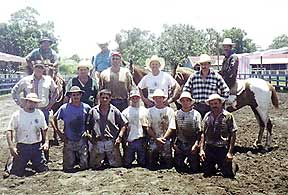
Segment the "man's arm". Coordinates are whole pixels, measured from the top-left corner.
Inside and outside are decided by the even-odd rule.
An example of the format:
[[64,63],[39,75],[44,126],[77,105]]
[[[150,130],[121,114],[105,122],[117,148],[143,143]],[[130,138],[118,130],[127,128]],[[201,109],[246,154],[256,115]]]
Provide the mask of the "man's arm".
[[231,135],[229,147],[226,157],[226,158],[228,161],[232,161],[233,157],[233,152],[235,144],[236,138],[236,132],[232,132]]
[[43,147],[42,145],[43,150],[47,151],[49,148],[49,142],[48,133],[47,132],[48,128],[42,130],[44,142]]
[[168,104],[175,102],[180,96],[181,94],[181,89],[180,85],[176,82],[174,86],[172,88],[173,93],[171,98],[168,99]]
[[14,86],[11,91],[11,94],[13,99],[16,104],[22,107],[23,106],[21,101],[20,94],[22,90],[22,80],[21,80],[17,82]]
[[51,123],[53,129],[54,129],[61,139],[61,140],[65,141],[66,139],[64,133],[65,132],[60,131],[58,127],[58,120],[56,116],[53,116],[53,119]]
[[17,149],[13,142],[13,130],[8,130],[6,134],[7,141],[11,155],[15,157],[18,155]]

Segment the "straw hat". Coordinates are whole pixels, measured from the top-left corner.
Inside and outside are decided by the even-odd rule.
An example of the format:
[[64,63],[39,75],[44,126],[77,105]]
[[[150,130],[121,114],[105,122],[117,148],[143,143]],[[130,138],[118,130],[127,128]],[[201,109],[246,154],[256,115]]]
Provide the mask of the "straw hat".
[[45,65],[43,61],[41,60],[35,60],[37,61],[33,61],[32,63],[34,67],[39,66],[45,67]]
[[72,93],[79,93],[79,92],[83,94],[84,93],[86,93],[77,86],[72,86],[68,92],[65,94],[70,95]]
[[222,45],[229,45],[233,46],[236,44],[232,42],[231,38],[224,38],[223,42],[219,44]]
[[28,94],[27,95],[27,96],[20,99],[28,100],[36,103],[37,103],[41,102],[40,98],[39,100],[37,94],[35,93],[30,93]]
[[179,101],[183,98],[187,98],[191,100],[192,102],[192,104],[196,101],[191,97],[191,93],[186,91],[183,91],[180,96],[178,100],[177,101],[178,103],[182,103]]
[[161,89],[156,89],[153,94],[152,97],[152,98],[155,97],[165,97],[166,99],[167,95],[165,95],[164,91]]
[[200,58],[198,62],[199,64],[207,62],[212,63],[212,60],[210,56],[206,54],[202,54],[201,53]]
[[131,90],[130,93],[130,98],[136,96],[141,97],[140,94],[139,90],[135,89],[133,90]]
[[165,66],[165,62],[164,58],[158,57],[157,55],[153,55],[152,57],[147,59],[145,65],[146,63],[146,69],[151,70],[150,64],[152,63],[150,62],[157,61],[160,63],[160,68],[158,69],[162,70]]
[[41,44],[45,41],[49,42],[50,44],[50,45],[54,42],[50,39],[51,38],[46,37],[42,38],[39,42]]
[[218,94],[212,94],[207,98],[209,99],[205,100],[206,104],[209,105],[209,102],[212,100],[216,100],[217,99],[221,101],[221,103],[224,103],[225,99]]
[[82,68],[86,68],[90,69],[92,66],[90,61],[80,61],[77,66],[77,69]]

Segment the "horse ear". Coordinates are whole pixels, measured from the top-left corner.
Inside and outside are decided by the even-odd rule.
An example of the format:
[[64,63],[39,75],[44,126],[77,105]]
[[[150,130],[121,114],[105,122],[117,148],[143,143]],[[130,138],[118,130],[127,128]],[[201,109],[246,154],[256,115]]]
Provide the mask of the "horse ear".
[[132,65],[133,63],[133,61],[130,57],[129,61],[129,65]]

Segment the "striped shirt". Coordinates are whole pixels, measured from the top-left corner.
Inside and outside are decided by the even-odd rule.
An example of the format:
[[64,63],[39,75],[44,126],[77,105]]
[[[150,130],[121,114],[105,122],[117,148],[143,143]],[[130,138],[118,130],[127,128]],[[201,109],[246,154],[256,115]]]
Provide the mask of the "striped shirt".
[[229,89],[227,85],[221,76],[216,72],[212,69],[210,69],[209,73],[205,79],[202,78],[202,76],[201,71],[199,71],[194,74],[190,75],[190,76],[185,84],[183,88],[183,91],[187,91],[191,93],[192,98],[195,99],[196,103],[203,102],[208,99],[209,95],[214,94],[218,94],[224,98],[227,99],[229,96]]

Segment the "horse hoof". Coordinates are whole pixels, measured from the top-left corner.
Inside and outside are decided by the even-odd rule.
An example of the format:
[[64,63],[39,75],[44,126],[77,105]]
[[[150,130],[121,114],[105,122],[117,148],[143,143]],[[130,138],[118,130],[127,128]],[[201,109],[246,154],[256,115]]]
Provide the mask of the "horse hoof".
[[259,149],[263,148],[262,144],[257,142],[258,141],[254,142],[253,147],[257,149]]

